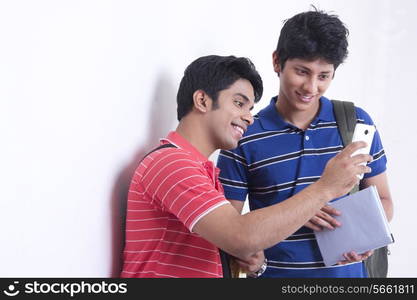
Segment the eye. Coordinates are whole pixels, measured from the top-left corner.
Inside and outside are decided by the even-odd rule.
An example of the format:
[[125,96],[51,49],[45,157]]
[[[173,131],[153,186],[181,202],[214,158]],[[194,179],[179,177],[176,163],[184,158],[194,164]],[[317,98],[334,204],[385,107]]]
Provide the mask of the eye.
[[321,74],[323,75],[319,75],[319,79],[322,80],[326,80],[330,78],[330,76],[326,74]]
[[302,69],[296,69],[296,72],[300,75],[306,75],[307,73],[307,71]]
[[234,100],[234,103],[239,107],[243,107],[244,103],[243,102],[238,100]]

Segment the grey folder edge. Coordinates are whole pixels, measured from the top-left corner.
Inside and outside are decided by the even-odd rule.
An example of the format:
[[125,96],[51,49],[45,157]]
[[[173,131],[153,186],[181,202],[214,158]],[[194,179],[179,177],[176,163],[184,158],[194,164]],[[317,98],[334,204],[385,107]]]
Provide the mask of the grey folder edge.
[[315,232],[316,237],[321,254],[325,265],[330,266],[335,264],[340,261],[344,260],[343,254],[352,251],[360,254],[364,252],[385,246],[394,242],[385,213],[375,186],[371,186],[367,188],[329,203],[328,204],[334,207],[341,212],[341,215],[335,217],[342,225],[333,230],[325,229]]

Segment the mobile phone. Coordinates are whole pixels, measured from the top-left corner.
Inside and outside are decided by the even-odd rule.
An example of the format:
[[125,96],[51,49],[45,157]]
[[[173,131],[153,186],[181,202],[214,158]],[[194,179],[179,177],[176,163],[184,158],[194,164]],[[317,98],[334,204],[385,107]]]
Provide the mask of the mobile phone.
[[[356,124],[352,140],[352,142],[361,141],[365,141],[367,144],[367,146],[359,149],[352,154],[352,156],[359,154],[369,154],[373,139],[376,129],[374,125],[361,124],[357,123],[359,124]],[[362,173],[361,175],[357,175],[359,179],[362,179],[364,174]],[[363,165],[367,164],[364,162],[365,163],[360,163]]]

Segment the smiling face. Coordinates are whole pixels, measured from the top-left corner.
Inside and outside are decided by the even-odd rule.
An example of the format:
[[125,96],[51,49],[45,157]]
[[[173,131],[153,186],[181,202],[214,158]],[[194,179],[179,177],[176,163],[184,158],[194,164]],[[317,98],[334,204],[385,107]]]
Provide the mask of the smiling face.
[[294,112],[309,112],[313,116],[317,113],[320,104],[319,99],[327,90],[334,76],[334,66],[322,59],[318,59],[311,61],[296,58],[287,60],[283,69],[278,62],[278,58],[274,52],[274,70],[280,75],[280,81],[279,102],[286,111],[290,110]]
[[245,79],[239,79],[228,88],[219,92],[216,107],[212,106],[210,111],[207,115],[207,124],[208,136],[215,149],[233,149],[237,147],[239,141],[242,137],[248,126],[253,123],[253,118],[251,111],[254,105],[254,100],[255,98],[253,88],[250,82]]

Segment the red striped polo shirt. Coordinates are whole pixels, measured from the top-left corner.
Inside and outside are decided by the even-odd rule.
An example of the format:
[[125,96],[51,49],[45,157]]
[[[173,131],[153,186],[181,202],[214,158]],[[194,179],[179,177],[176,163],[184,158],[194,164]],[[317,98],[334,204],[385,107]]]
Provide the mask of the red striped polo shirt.
[[187,141],[176,132],[171,132],[166,139],[161,140],[161,144],[171,143],[179,148],[164,148],[151,153],[140,163],[133,176],[128,195],[126,226],[126,240],[124,252],[124,262],[121,277],[223,277],[222,268],[218,248],[192,231],[194,224],[211,211],[224,204],[230,204],[224,197],[222,186],[218,179],[219,170],[204,156]]

